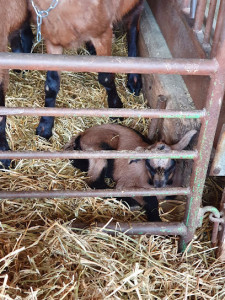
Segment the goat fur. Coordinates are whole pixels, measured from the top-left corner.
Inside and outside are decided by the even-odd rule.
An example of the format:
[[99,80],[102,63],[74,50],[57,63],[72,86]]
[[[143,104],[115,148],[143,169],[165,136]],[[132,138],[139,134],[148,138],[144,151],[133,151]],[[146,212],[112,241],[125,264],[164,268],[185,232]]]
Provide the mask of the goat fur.
[[[16,52],[24,52],[21,43],[19,35],[19,29],[26,25],[29,19],[28,4],[26,0],[12,0],[8,1],[0,0],[0,21],[1,27],[0,48],[0,52],[7,52],[8,42],[9,40],[13,46],[17,45],[17,49]],[[8,85],[8,70],[4,70],[0,69],[0,106],[5,106],[5,95]],[[6,139],[5,127],[6,123],[6,116],[0,116],[0,150],[4,151],[10,149],[8,143]],[[4,159],[0,161],[5,167],[9,167],[11,159]]]
[[[174,167],[168,179],[165,175],[167,169],[169,169],[173,160],[169,159],[137,159],[133,160],[125,159],[105,159],[99,158],[97,159],[91,159],[87,160],[75,159],[71,162],[74,166],[79,168],[83,171],[87,171],[89,179],[87,181],[88,185],[93,188],[107,188],[104,179],[106,177],[110,177],[114,180],[116,184],[115,188],[119,190],[127,189],[140,188],[148,189],[152,187],[152,183],[156,187],[165,187],[169,180],[172,180],[175,168]],[[189,143],[191,139],[196,132],[195,130],[188,132],[177,144],[170,146],[160,142],[153,145],[149,145],[149,142],[139,133],[127,127],[116,124],[106,124],[104,125],[94,126],[73,137],[69,143],[65,145],[65,150],[90,150],[94,151],[101,150],[134,150],[169,151],[173,149],[180,150],[186,147]],[[149,220],[159,220],[158,209],[158,204],[155,197],[134,197],[134,199],[138,204],[146,209]],[[155,170],[156,174],[152,174],[149,165]],[[156,184],[159,180],[159,175],[163,184],[158,185]],[[151,200],[155,204],[151,206]],[[160,171],[161,175],[156,172]]]
[[[112,48],[113,26],[123,19],[127,23],[128,55],[133,57],[137,56],[137,38],[139,30],[139,23],[141,12],[143,8],[143,0],[60,0],[54,9],[49,12],[48,16],[42,19],[41,32],[46,44],[47,53],[54,54],[63,54],[63,48],[77,48],[85,43],[93,54],[109,56]],[[25,0],[12,0],[8,1],[0,0],[1,33],[0,44],[0,52],[7,51],[8,38],[11,40],[11,47],[14,52],[29,52],[33,38],[32,32],[29,26],[23,31],[20,30],[24,23],[29,21],[31,13],[34,24],[36,24],[36,14],[32,6],[31,1]],[[55,71],[48,71],[45,86],[45,107],[55,107],[56,97],[60,87],[60,73]],[[106,89],[108,96],[108,101],[109,107],[120,108],[123,106],[121,101],[117,93],[113,73],[99,73],[99,81]],[[48,139],[51,137],[54,123],[54,117],[41,117],[40,122],[36,130],[36,134]],[[5,95],[8,84],[8,71],[4,70],[0,70],[0,106],[5,106]],[[141,87],[141,79],[140,74],[128,74],[128,80],[127,87],[138,96]],[[2,116],[0,119],[0,150],[10,150],[6,137],[5,131],[6,117]],[[47,10],[52,2],[48,0],[34,0],[35,6],[40,10]],[[21,45],[26,34],[30,40],[23,48]],[[3,165],[7,168],[10,164],[10,160],[2,160]]]
[[[137,38],[139,30],[139,22],[141,13],[143,6],[143,0],[79,0],[75,1],[69,0],[58,1],[57,5],[49,14],[43,21],[41,31],[46,44],[47,53],[54,54],[63,54],[63,48],[77,48],[86,43],[91,52],[101,56],[110,56],[112,48],[113,26],[123,19],[127,22],[128,42],[128,56],[137,57]],[[122,108],[123,106],[116,89],[113,73],[99,73],[98,78],[100,83],[105,87],[108,97],[108,106],[112,108]],[[51,107],[55,106],[55,103],[60,84],[60,76],[59,72],[53,71],[48,71],[47,74],[45,89],[45,106]],[[52,134],[52,129],[54,122],[54,117],[42,117],[36,131],[37,134],[48,139]],[[141,87],[141,79],[140,74],[129,74],[127,84],[130,90],[138,95]],[[49,6],[49,0],[34,0],[35,5],[40,10],[46,10]],[[30,2],[29,7],[33,17],[33,21],[36,22],[36,14]]]

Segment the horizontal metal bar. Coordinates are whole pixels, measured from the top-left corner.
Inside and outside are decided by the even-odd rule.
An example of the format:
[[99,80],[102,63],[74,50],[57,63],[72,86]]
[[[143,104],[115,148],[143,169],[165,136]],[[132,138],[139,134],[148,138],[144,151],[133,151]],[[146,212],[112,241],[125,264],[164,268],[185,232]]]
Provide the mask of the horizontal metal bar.
[[187,228],[184,223],[178,222],[169,222],[171,223],[163,222],[141,222],[133,223],[135,222],[127,223],[123,222],[111,223],[106,226],[106,224],[104,223],[97,223],[93,225],[94,224],[77,223],[75,220],[71,225],[72,230],[81,229],[87,228],[88,227],[101,229],[101,231],[113,234],[116,232],[114,231],[120,232],[124,232],[129,235],[140,235],[144,234],[159,235],[186,235],[187,231]]
[[160,74],[170,74],[193,75],[209,75],[215,73],[218,69],[218,65],[216,59],[168,59],[146,58],[140,57],[136,58],[130,57],[119,57],[89,56],[83,56],[61,55],[39,54],[4,53],[0,53],[0,69],[15,69],[38,70],[72,71],[75,72],[91,72],[134,73],[147,74],[151,73]]
[[199,156],[197,151],[176,151],[174,150],[169,153],[164,153],[161,151],[154,152],[154,153],[149,150],[144,152],[126,150],[120,151],[111,150],[91,151],[75,151],[65,151],[61,152],[57,151],[53,152],[45,151],[0,151],[0,159],[73,159],[77,158],[82,159],[99,158],[108,159],[112,158],[121,159],[119,158],[134,159],[138,158],[141,159],[163,158],[184,159],[195,159]]
[[112,190],[108,189],[98,190],[76,191],[66,190],[39,191],[0,191],[0,199],[6,199],[27,198],[64,198],[87,197],[124,197],[147,196],[155,196],[153,195],[159,196],[182,195],[190,195],[190,188],[159,188],[161,189],[153,188],[147,189],[132,189],[120,191],[121,190]]
[[168,118],[191,119],[197,119],[205,117],[206,113],[204,109],[203,110],[187,111],[162,110],[146,109],[109,109],[111,108],[103,109],[80,109],[58,108],[52,108],[46,107],[42,108],[18,107],[7,108],[9,107],[0,107],[0,115],[10,115],[33,116],[55,116],[62,117],[69,116],[78,117],[82,116],[87,117],[133,117],[156,118]]

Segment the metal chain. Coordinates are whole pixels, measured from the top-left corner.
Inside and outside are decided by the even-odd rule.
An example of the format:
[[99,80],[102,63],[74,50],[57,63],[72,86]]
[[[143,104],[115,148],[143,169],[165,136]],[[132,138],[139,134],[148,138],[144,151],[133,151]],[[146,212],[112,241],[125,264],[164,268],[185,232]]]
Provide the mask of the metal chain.
[[39,10],[39,8],[35,5],[33,0],[30,0],[34,10],[37,16],[37,30],[36,39],[37,41],[33,47],[34,48],[39,42],[40,44],[41,38],[41,31],[42,19],[48,16],[49,12],[57,6],[58,2],[58,0],[52,0],[52,1],[48,9],[46,10]]

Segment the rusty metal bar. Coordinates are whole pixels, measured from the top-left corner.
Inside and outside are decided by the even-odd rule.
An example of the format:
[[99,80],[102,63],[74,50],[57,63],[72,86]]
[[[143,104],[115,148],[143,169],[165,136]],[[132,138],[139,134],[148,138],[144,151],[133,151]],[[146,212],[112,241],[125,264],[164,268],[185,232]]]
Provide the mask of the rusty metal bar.
[[207,0],[199,0],[198,3],[196,11],[195,21],[194,26],[194,30],[196,31],[200,31],[202,28],[203,23],[204,19],[206,6]]
[[220,135],[217,145],[216,150],[211,167],[211,169],[209,175],[212,176],[225,176],[225,124],[223,124]]
[[220,212],[224,221],[224,222],[220,224],[220,229],[218,235],[218,247],[216,255],[221,261],[225,261],[225,188],[224,188],[220,205]]
[[185,195],[190,195],[190,188],[159,188],[161,189],[153,188],[148,189],[140,189],[118,190],[103,189],[97,190],[80,191],[62,190],[40,191],[0,191],[0,199],[6,199],[29,198],[66,198],[87,197],[124,197],[147,196],[162,196]]
[[215,13],[216,6],[217,2],[217,0],[210,0],[209,10],[206,22],[206,25],[204,34],[204,38],[203,42],[208,43],[210,42],[210,38],[213,22],[214,17]]
[[220,40],[221,34],[222,31],[224,26],[225,6],[225,1],[221,0],[218,14],[216,27],[214,35],[212,47],[211,54],[211,58],[215,57]]
[[169,153],[162,153],[162,151],[154,152],[148,151],[142,152],[127,150],[120,151],[112,150],[90,151],[79,151],[63,151],[62,152],[56,151],[55,152],[45,151],[0,151],[0,159],[60,159],[76,159],[74,158],[81,159],[98,158],[100,157],[104,159],[110,159],[114,158],[117,159],[124,158],[131,159],[138,158],[142,159],[153,158],[161,158],[166,159],[164,158],[183,159],[195,159],[199,156],[197,151],[176,151],[174,150]]
[[214,248],[217,244],[218,240],[217,241],[218,237],[218,233],[220,224],[218,222],[214,222],[216,223],[213,223],[212,237],[211,239],[212,245]]
[[187,232],[187,228],[184,223],[176,222],[169,222],[171,223],[163,222],[151,222],[123,223],[125,222],[111,223],[106,225],[105,223],[97,223],[93,225],[94,224],[77,223],[75,220],[71,225],[72,230],[88,228],[97,228],[102,231],[111,234],[115,234],[115,232],[124,232],[129,235],[139,235],[143,234],[160,235],[185,235]]
[[7,53],[1,52],[0,55],[0,69],[50,70],[61,71],[86,72],[98,72],[133,73],[147,74],[151,73],[160,74],[170,74],[193,75],[209,75],[215,73],[218,68],[216,61],[204,59],[159,59],[155,58],[131,57],[119,57],[89,56],[83,56],[38,54]]
[[89,117],[128,117],[159,118],[172,118],[187,119],[191,118],[196,119],[203,118],[205,115],[205,110],[185,111],[164,110],[146,109],[134,109],[136,110],[130,109],[114,109],[110,108],[104,109],[80,109],[58,108],[52,108],[48,107],[40,108],[18,107],[14,108],[14,107],[9,108],[7,107],[0,107],[0,115],[6,115],[10,116],[14,115],[21,116],[54,116],[63,117],[67,116],[78,117],[82,116]]
[[184,222],[188,228],[187,235],[181,238],[180,242],[180,246],[181,250],[186,248],[187,244],[190,242],[194,235],[195,231],[197,227],[197,218],[201,202],[202,194],[209,161],[214,138],[219,116],[223,97],[224,96],[225,66],[225,39],[223,42],[218,52],[216,57],[220,66],[220,71],[211,78],[206,101],[206,107],[207,113],[205,117],[202,122],[197,148],[199,152],[199,157],[196,161],[195,159],[190,182],[191,189],[191,193],[189,197],[187,202]]

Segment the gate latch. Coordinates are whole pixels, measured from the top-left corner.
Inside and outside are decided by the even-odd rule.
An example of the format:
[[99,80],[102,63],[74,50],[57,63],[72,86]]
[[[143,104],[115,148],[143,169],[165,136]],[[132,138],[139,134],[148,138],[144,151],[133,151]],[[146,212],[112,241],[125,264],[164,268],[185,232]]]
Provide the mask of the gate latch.
[[225,223],[224,213],[223,212],[219,212],[218,209],[212,206],[206,206],[204,207],[199,209],[198,218],[198,222],[199,222],[197,227],[201,227],[203,222],[204,214],[208,212],[212,212],[211,213],[209,217],[210,221],[213,222],[212,238],[211,239],[212,245],[215,246],[217,245],[218,232],[222,229],[220,224],[221,224]]

